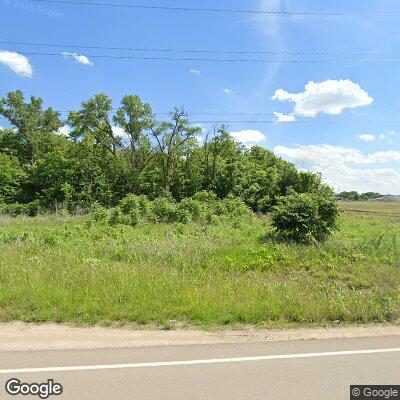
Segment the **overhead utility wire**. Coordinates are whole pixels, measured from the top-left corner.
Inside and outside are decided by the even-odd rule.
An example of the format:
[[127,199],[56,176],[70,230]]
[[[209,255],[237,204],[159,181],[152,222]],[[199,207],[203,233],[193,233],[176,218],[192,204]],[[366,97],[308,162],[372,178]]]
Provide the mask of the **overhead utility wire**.
[[32,2],[77,5],[114,7],[138,9],[157,10],[171,11],[196,12],[230,13],[249,14],[274,15],[291,16],[319,16],[342,17],[350,16],[363,17],[399,17],[400,13],[355,13],[333,12],[316,12],[312,11],[308,12],[284,11],[259,10],[255,9],[238,9],[216,8],[177,7],[171,6],[165,6],[138,4],[107,2],[92,2],[80,1],[58,0],[28,0]]
[[[236,123],[253,124],[297,124],[330,123],[347,123],[351,122],[358,123],[384,122],[399,123],[400,119],[347,119],[318,120],[311,119],[280,122],[277,119],[273,120],[231,120],[227,119],[215,120],[194,120],[190,123],[197,124],[232,124]],[[188,117],[199,115],[222,116],[276,116],[272,113],[213,113],[201,112],[193,113],[187,112]],[[154,112],[153,115],[172,115],[172,112]],[[52,110],[59,113],[68,113],[72,110]],[[342,117],[352,116],[350,115],[342,115]],[[116,110],[116,108],[112,108],[112,110]]]
[[270,51],[236,50],[196,49],[180,49],[136,47],[113,47],[89,45],[75,44],[45,43],[19,42],[12,41],[0,41],[0,44],[29,46],[46,47],[73,48],[88,49],[107,50],[130,51],[157,52],[195,53],[229,54],[256,54],[291,55],[329,55],[348,54],[346,55],[355,54],[399,54],[400,50],[396,51],[371,51],[367,50],[365,51],[361,50],[337,52],[317,51],[313,52],[299,51]]
[[[115,55],[104,55],[86,54],[86,56],[90,58],[107,59],[120,59],[143,60],[173,61],[188,61],[221,62],[233,62],[238,63],[242,62],[265,63],[342,63],[354,62],[359,63],[399,63],[400,59],[350,59],[346,60],[332,59],[317,59],[305,60],[259,59],[236,59],[232,58],[226,59],[204,58],[193,58],[165,57],[143,56]],[[28,56],[34,55],[35,56],[61,56],[70,57],[70,54],[55,53],[35,52],[31,52],[10,50]]]

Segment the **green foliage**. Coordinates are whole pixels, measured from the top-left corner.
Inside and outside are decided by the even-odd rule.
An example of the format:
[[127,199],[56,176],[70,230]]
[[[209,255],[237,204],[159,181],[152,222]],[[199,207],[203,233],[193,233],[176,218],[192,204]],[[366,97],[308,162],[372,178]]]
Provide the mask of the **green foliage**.
[[0,204],[0,213],[2,214],[6,214],[12,216],[26,215],[27,216],[35,216],[40,210],[40,200],[36,200],[29,203],[23,204],[18,203],[8,204]]
[[[193,221],[207,224],[216,222],[218,218],[228,217],[230,219],[249,217],[252,215],[251,211],[243,201],[239,198],[231,196],[225,199],[217,200],[214,194],[209,192],[200,192],[190,198],[186,198],[177,203],[165,196],[157,198],[151,201],[145,196],[129,195],[122,200],[111,212],[108,222],[112,225],[120,224],[136,226],[139,222],[143,223],[149,221],[159,223],[173,223],[177,222],[187,224]],[[93,217],[96,221],[105,221],[107,218],[97,217],[98,212],[96,208]],[[100,209],[100,215],[103,215],[103,208]]]
[[150,209],[150,219],[157,222],[173,222],[175,219],[176,208],[176,204],[168,198],[164,197],[159,197],[151,202]]
[[1,139],[2,145],[6,145],[9,150],[18,151],[18,157],[22,163],[34,164],[36,160],[52,149],[52,137],[63,124],[60,119],[60,114],[49,108],[44,110],[42,98],[31,97],[29,102],[25,101],[23,93],[17,89],[17,91],[8,93],[3,99],[0,99],[0,115],[7,119],[14,129],[8,131],[5,144]]
[[279,198],[272,214],[272,223],[277,232],[278,236],[286,240],[304,243],[321,242],[327,239],[333,230],[337,228],[339,209],[332,192],[329,189],[324,192],[318,193],[292,193],[287,196]]
[[95,204],[92,208],[91,212],[92,214],[93,219],[98,222],[102,221],[106,221],[108,218],[108,210],[100,205],[99,204]]
[[220,207],[218,211],[218,213],[224,215],[243,216],[247,215],[248,217],[251,213],[250,209],[242,199],[236,197],[230,196],[220,201]]
[[[26,100],[20,90],[9,93],[0,100],[0,115],[8,121],[9,129],[0,129],[0,203],[10,204],[26,204],[38,202],[42,210],[53,211],[63,208],[71,212],[78,210],[89,210],[94,203],[109,208],[115,207],[128,195],[134,196],[121,205],[123,218],[133,224],[143,218],[166,222],[200,220],[213,220],[212,215],[225,214],[227,209],[239,214],[245,211],[243,204],[217,203],[217,199],[222,200],[232,197],[240,198],[253,212],[269,213],[279,198],[294,190],[299,193],[318,193],[321,188],[321,176],[310,173],[298,172],[293,165],[277,157],[270,151],[257,146],[248,149],[234,141],[227,127],[222,125],[207,133],[203,141],[197,140],[197,135],[201,134],[201,129],[191,123],[188,116],[183,110],[175,109],[167,120],[156,120],[151,107],[136,95],[123,96],[119,107],[105,93],[100,93],[83,102],[78,110],[70,111],[67,121],[62,121],[59,114],[50,108],[44,110],[42,99],[34,97]],[[65,125],[68,132],[67,136],[61,133],[60,128]],[[126,207],[131,207],[130,218],[125,212]]]
[[9,156],[3,153],[0,153],[0,203],[11,203],[17,200],[20,196],[20,192],[21,184],[25,178],[25,174],[17,158]]
[[360,194],[356,191],[352,191],[348,192],[344,191],[337,195],[338,199],[344,201],[359,201],[372,200],[377,199],[383,197],[383,195],[379,193],[373,192],[368,192]]
[[[159,224],[143,221],[133,229],[126,225],[111,226],[99,223],[88,224],[87,218],[76,216],[40,215],[34,218],[2,218],[0,225],[1,261],[0,265],[1,321],[60,322],[78,324],[149,324],[163,327],[172,319],[186,326],[217,327],[229,325],[233,328],[245,325],[282,328],[292,325],[326,326],[357,323],[398,322],[400,315],[399,281],[400,239],[399,221],[400,203],[366,202],[355,204],[361,209],[356,214],[351,211],[344,212],[339,231],[320,246],[305,246],[290,242],[260,241],[262,235],[271,230],[268,216],[243,220],[239,228],[229,217],[220,219],[218,224],[206,225],[196,223],[180,224]],[[355,207],[346,203],[349,211]]]

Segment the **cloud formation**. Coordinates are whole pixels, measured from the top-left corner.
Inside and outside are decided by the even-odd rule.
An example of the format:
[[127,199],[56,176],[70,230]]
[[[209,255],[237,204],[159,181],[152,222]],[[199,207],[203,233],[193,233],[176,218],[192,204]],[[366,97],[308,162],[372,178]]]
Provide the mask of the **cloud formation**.
[[67,126],[63,126],[59,128],[57,132],[60,135],[64,136],[68,136],[69,134],[69,128]]
[[33,69],[27,58],[23,55],[15,52],[5,51],[0,51],[0,63],[5,65],[8,67],[18,75],[20,76],[32,78],[33,74]]
[[86,55],[78,55],[77,53],[65,52],[60,53],[65,57],[70,57],[74,58],[76,62],[85,65],[92,66],[93,64]]
[[397,135],[395,131],[392,131],[386,134],[380,134],[380,137],[379,135],[380,140],[384,141],[389,144],[392,144],[394,139],[395,139],[396,135]]
[[200,74],[200,70],[196,69],[191,69],[189,72],[194,75],[195,75],[199,76]]
[[294,122],[296,119],[294,115],[289,115],[278,112],[274,112],[274,114],[276,118],[277,122],[281,123],[288,122]]
[[362,134],[357,137],[362,141],[368,142],[372,142],[376,140],[376,139],[375,135],[369,134]]
[[233,94],[233,90],[228,88],[224,88],[223,91],[225,94],[230,94],[228,95]]
[[[400,170],[397,168],[390,168],[372,167],[373,164],[400,163],[400,151],[387,151],[365,154],[358,149],[335,146],[323,144],[324,145],[311,145],[295,147],[276,146],[273,151],[277,154],[296,163],[298,167],[321,173],[324,180],[336,189],[342,190],[357,190],[361,192],[374,191],[385,193],[400,194]],[[372,165],[367,169],[365,165]]]
[[367,92],[362,89],[360,85],[355,83],[348,79],[344,80],[328,80],[318,83],[311,81],[306,84],[303,92],[295,93],[291,93],[283,89],[278,89],[271,99],[283,102],[291,102],[295,104],[294,113],[297,115],[313,117],[320,113],[324,113],[334,115],[339,115],[347,108],[352,109],[368,105],[372,103],[373,99],[369,96]]
[[243,131],[231,132],[231,136],[238,142],[240,142],[244,144],[251,144],[253,145],[264,141],[267,139],[265,135],[261,132],[257,130],[241,130]]
[[114,135],[123,139],[127,138],[128,136],[124,129],[120,127],[116,126],[112,126],[112,131]]

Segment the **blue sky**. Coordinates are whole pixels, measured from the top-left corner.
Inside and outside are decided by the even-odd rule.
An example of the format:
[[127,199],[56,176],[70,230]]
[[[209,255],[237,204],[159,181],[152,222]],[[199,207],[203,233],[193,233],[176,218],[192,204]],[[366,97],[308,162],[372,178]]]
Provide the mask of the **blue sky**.
[[[322,172],[324,179],[338,190],[376,191],[400,194],[400,120],[399,71],[400,63],[358,63],[350,60],[381,59],[400,59],[400,54],[368,54],[360,52],[400,51],[399,17],[358,17],[268,16],[264,15],[148,10],[35,3],[23,0],[0,0],[0,41],[67,44],[119,47],[246,51],[328,52],[328,55],[206,54],[153,53],[85,49],[74,47],[40,47],[0,44],[0,95],[19,88],[27,95],[41,96],[46,104],[60,110],[76,109],[82,101],[101,91],[110,94],[116,106],[124,94],[138,94],[158,112],[168,112],[175,106],[182,106],[189,112],[241,114],[252,113],[272,114],[261,116],[193,115],[192,121],[225,120],[249,121],[229,124],[234,136],[248,146],[256,143],[271,149],[301,168]],[[393,0],[364,0],[319,2],[302,0],[151,0],[141,4],[171,6],[353,13],[400,13],[400,2]],[[197,61],[114,60],[92,58],[97,54],[215,58],[251,58],[280,60],[329,59],[328,63],[224,63]],[[25,52],[61,53],[59,56],[17,55]],[[88,57],[61,56],[62,51]],[[211,124],[203,123],[206,130]]]

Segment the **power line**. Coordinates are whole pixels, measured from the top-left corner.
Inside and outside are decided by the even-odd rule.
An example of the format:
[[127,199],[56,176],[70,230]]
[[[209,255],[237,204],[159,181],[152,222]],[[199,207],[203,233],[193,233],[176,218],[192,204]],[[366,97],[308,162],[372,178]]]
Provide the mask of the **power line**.
[[400,13],[355,13],[333,12],[317,12],[313,11],[309,12],[281,11],[274,11],[251,9],[203,8],[187,7],[180,7],[152,5],[106,2],[92,2],[80,1],[58,0],[28,0],[32,2],[51,3],[58,4],[79,5],[92,6],[113,7],[137,9],[156,10],[191,12],[201,12],[224,13],[249,14],[271,15],[292,16],[317,16],[340,17],[399,17]]
[[[372,123],[376,122],[389,123],[400,123],[400,119],[353,119],[349,118],[341,119],[338,118],[329,120],[313,119],[299,119],[292,121],[279,122],[277,119],[271,120],[259,120],[253,119],[249,120],[215,119],[200,119],[191,121],[192,124],[266,124],[273,124],[280,125],[297,124],[336,123]],[[188,117],[204,115],[215,116],[251,116],[255,117],[260,116],[275,116],[275,113],[225,113],[203,112],[187,112]],[[154,112],[153,115],[163,115],[165,116],[174,114],[171,112]],[[59,113],[68,113],[72,110],[52,110]],[[351,114],[345,114],[340,117],[350,117],[353,115]],[[111,110],[117,110],[114,106]],[[354,115],[363,115],[361,114],[353,114]],[[394,113],[393,115],[399,115]]]
[[[109,55],[85,54],[86,57],[94,59],[104,59],[137,60],[174,61],[184,61],[191,62],[195,61],[204,62],[230,62],[239,63],[243,62],[264,63],[354,63],[399,63],[400,59],[311,59],[307,60],[303,59],[294,60],[280,59],[255,59],[243,58],[239,59],[231,58],[220,59],[212,58],[202,58],[192,57],[188,58],[172,57],[138,56],[122,55]],[[9,50],[27,56],[58,56],[71,57],[74,55],[70,54],[40,52],[32,52]]]
[[283,55],[335,55],[366,54],[399,54],[400,50],[396,51],[375,51],[365,50],[367,51],[360,50],[340,52],[314,51],[316,52],[302,51],[273,51],[239,50],[195,49],[182,49],[160,48],[134,47],[112,47],[93,45],[71,44],[49,43],[18,42],[14,41],[0,41],[0,44],[15,45],[27,46],[46,47],[71,48],[87,49],[129,51],[150,52],[164,52],[187,53],[199,53],[222,54],[260,54]]
[[400,119],[392,120],[381,120],[377,119],[361,120],[343,120],[337,119],[339,120],[300,120],[281,122],[277,120],[195,120],[190,122],[197,124],[231,124],[235,123],[252,124],[275,124],[279,125],[296,124],[303,124],[326,123],[350,123],[348,122],[357,123],[363,123],[384,122],[399,123]]

